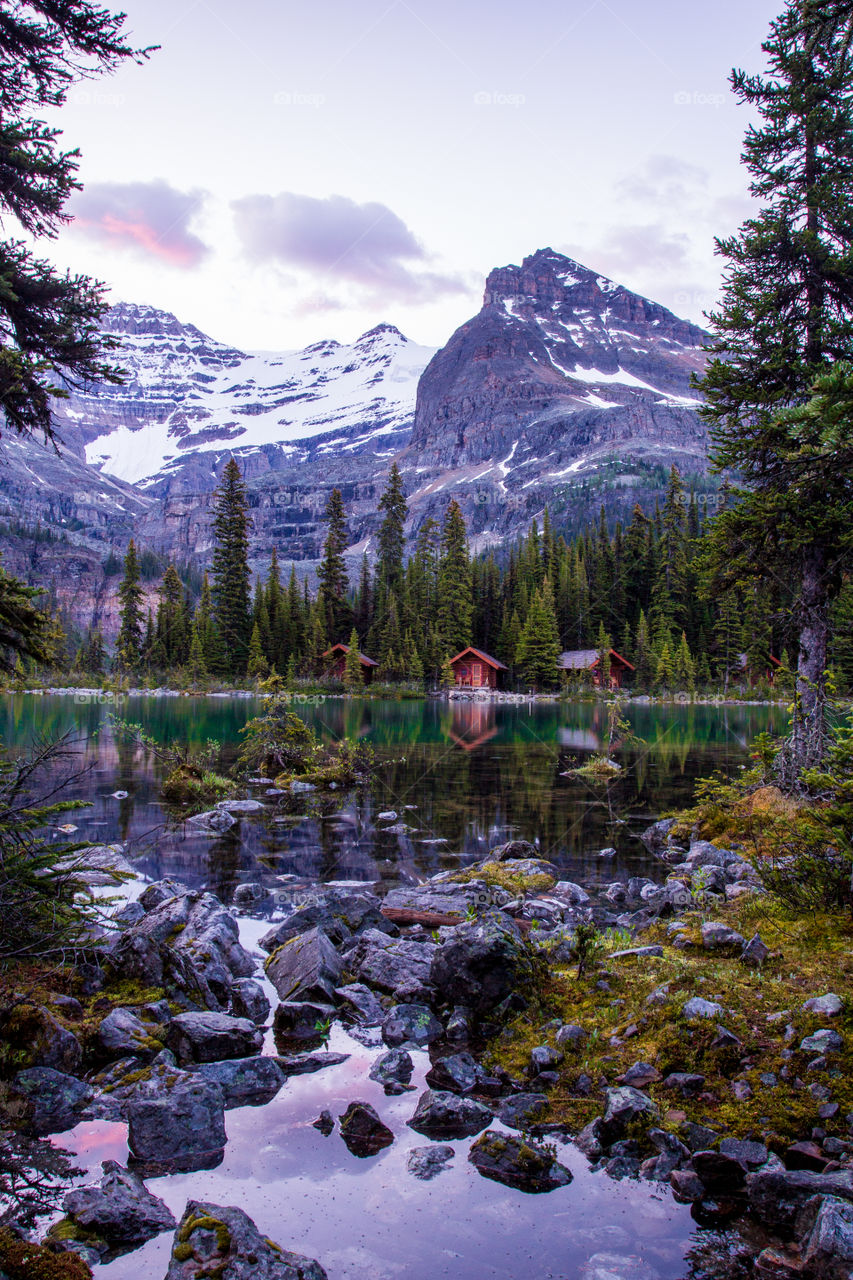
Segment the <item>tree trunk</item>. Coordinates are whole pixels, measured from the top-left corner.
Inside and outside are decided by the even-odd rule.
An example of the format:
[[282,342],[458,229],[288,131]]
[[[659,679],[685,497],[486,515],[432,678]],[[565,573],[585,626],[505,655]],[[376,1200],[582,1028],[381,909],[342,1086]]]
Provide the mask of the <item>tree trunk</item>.
[[826,673],[829,630],[825,551],[821,545],[815,544],[804,552],[802,568],[798,664],[796,686],[796,705],[793,726],[780,758],[780,771],[782,779],[790,789],[796,786],[804,770],[814,767],[822,763],[828,740]]

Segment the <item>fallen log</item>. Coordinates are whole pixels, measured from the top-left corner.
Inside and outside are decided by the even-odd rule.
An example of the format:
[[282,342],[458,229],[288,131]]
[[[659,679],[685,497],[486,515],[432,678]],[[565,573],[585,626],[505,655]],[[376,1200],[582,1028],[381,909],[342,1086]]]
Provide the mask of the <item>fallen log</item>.
[[[461,923],[468,918],[458,914],[441,913],[432,911],[420,911],[411,909],[387,907],[383,905],[380,909],[382,915],[392,923],[405,926],[410,925],[421,925],[426,928],[434,929],[443,926],[453,926]],[[510,917],[523,933],[528,933],[531,927],[531,921]]]

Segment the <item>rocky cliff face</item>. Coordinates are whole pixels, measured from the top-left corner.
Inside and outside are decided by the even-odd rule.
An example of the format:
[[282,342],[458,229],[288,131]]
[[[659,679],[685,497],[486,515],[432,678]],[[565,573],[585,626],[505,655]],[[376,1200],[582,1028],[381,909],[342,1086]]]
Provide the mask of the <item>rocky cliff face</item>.
[[588,493],[590,480],[609,472],[622,493],[622,506],[633,500],[632,490],[649,489],[651,473],[674,462],[686,473],[705,472],[707,439],[690,381],[704,366],[703,330],[548,248],[515,265],[493,271],[487,280],[482,310],[456,332],[430,362],[419,382],[415,420],[406,463],[416,506],[452,489],[480,533],[505,535],[518,521],[519,509],[532,514],[548,503],[554,513],[572,512]]
[[[0,542],[7,565],[32,581],[51,582],[75,619],[85,625],[93,616],[111,632],[115,622],[114,582],[104,580],[102,566],[112,548],[123,554],[131,533],[154,552],[201,567],[210,562],[210,498],[226,459],[236,455],[248,479],[253,521],[252,566],[264,570],[272,549],[308,573],[321,552],[325,503],[332,487],[340,487],[347,507],[354,560],[371,547],[380,520],[376,505],[394,457],[404,470],[413,535],[428,515],[440,519],[451,496],[461,501],[476,549],[514,537],[548,506],[557,522],[578,529],[605,505],[610,515],[625,514],[636,501],[652,504],[673,461],[687,475],[705,472],[707,440],[689,380],[704,364],[702,330],[548,248],[488,276],[482,309],[436,353],[411,343],[391,325],[379,325],[348,346],[330,340],[284,355],[242,353],[155,308],[122,304],[111,310],[106,326],[122,343],[118,358],[128,373],[123,386],[96,387],[62,402],[57,418],[65,449],[61,458],[33,444],[8,441],[0,468]],[[50,530],[53,540],[10,532],[14,523]]]

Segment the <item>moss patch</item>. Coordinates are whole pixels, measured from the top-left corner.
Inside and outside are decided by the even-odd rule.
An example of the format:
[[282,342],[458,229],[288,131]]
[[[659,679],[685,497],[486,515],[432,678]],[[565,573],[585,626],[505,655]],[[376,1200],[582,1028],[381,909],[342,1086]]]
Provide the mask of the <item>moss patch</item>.
[[84,1260],[74,1253],[55,1253],[45,1247],[19,1240],[9,1230],[3,1229],[0,1233],[0,1270],[11,1280],[91,1280],[92,1272]]
[[556,883],[553,877],[544,873],[526,873],[513,870],[513,862],[495,862],[482,863],[453,875],[450,879],[456,883],[467,883],[481,881],[492,887],[499,887],[516,896],[534,895],[550,891]]

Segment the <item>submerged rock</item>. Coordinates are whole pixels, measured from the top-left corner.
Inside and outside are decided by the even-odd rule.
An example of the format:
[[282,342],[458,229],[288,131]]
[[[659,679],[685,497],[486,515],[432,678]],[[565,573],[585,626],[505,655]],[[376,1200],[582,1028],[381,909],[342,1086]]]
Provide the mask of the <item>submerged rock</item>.
[[407,1170],[415,1177],[422,1181],[430,1181],[440,1173],[454,1156],[455,1152],[452,1146],[441,1144],[435,1144],[430,1146],[411,1149],[407,1158]]
[[490,1130],[480,1136],[472,1145],[468,1158],[482,1176],[527,1193],[544,1193],[566,1185],[573,1179],[570,1171],[557,1161],[549,1149],[528,1139],[505,1135],[497,1131]]
[[175,1236],[166,1280],[237,1280],[327,1280],[326,1272],[316,1261],[282,1249],[261,1234],[253,1221],[239,1208],[189,1200]]
[[225,1109],[249,1105],[254,1106],[264,1105],[273,1099],[285,1083],[286,1075],[274,1058],[255,1056],[250,1057],[203,1063],[196,1068],[194,1073],[204,1079],[218,1084],[222,1090]]
[[63,1209],[78,1227],[102,1240],[108,1249],[135,1248],[163,1231],[175,1229],[176,1220],[164,1202],[152,1194],[138,1175],[111,1160],[102,1163],[103,1175],[99,1183],[74,1189],[64,1196]]
[[401,1048],[388,1050],[375,1061],[369,1070],[369,1078],[383,1085],[386,1094],[398,1094],[408,1090],[414,1067],[410,1054]]

